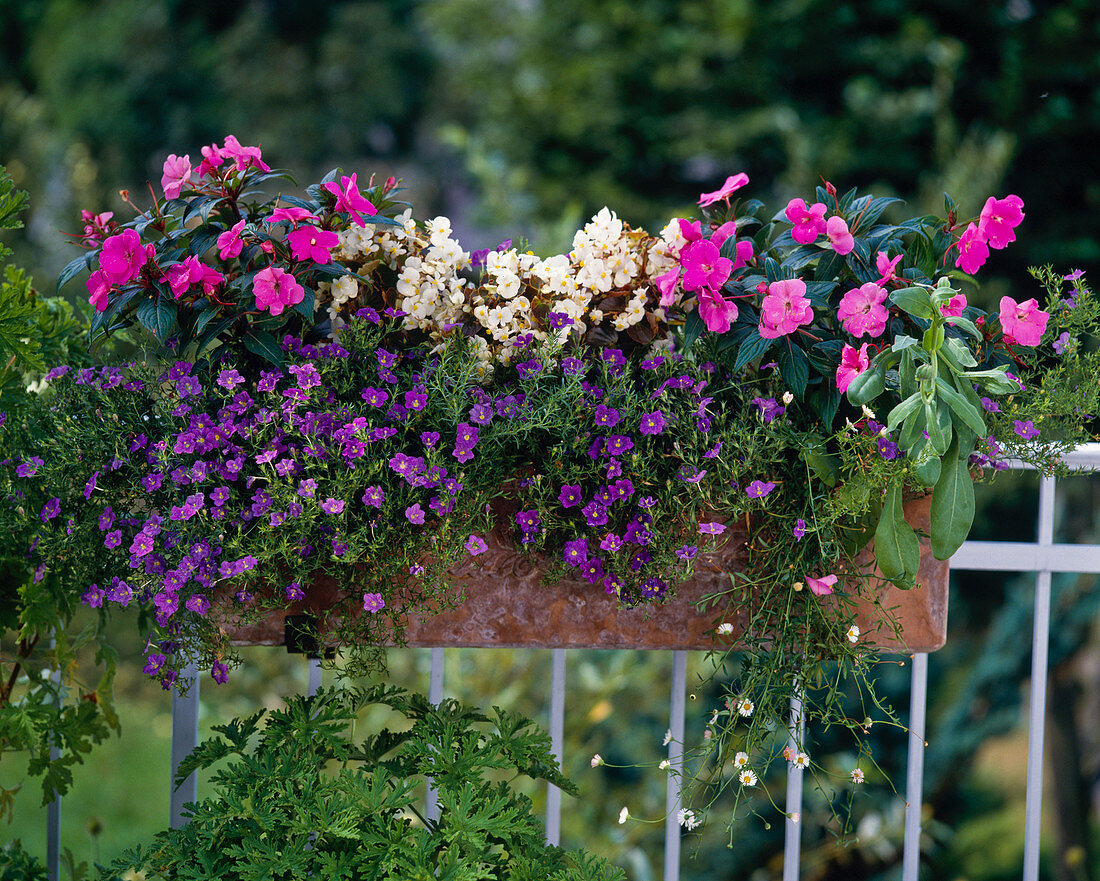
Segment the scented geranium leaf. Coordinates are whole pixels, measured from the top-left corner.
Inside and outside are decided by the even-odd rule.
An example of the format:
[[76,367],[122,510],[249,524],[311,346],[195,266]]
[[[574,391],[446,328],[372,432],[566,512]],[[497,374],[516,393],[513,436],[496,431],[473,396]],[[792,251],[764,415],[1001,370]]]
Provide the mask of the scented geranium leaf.
[[988,391],[998,395],[1009,394],[1019,391],[1020,387],[1019,383],[1007,376],[1005,367],[997,367],[992,369],[977,371],[966,371],[961,375],[980,385]]
[[874,540],[874,553],[877,564],[885,577],[900,588],[911,588],[916,575],[920,558],[919,542],[913,528],[905,521],[902,503],[902,487],[900,483],[892,483],[887,489]]
[[925,412],[923,408],[916,408],[905,419],[902,424],[898,442],[901,449],[908,452],[914,448],[921,437],[925,427]]
[[931,547],[934,557],[939,560],[948,560],[969,536],[975,512],[974,490],[966,455],[960,456],[959,441],[957,437],[943,458],[940,476],[933,491],[931,506]]

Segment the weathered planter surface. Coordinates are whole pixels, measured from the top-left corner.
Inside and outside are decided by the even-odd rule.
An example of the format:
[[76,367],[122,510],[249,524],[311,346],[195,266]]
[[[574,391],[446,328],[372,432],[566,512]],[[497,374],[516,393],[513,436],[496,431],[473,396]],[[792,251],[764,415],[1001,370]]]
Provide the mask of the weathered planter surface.
[[[746,531],[731,525],[716,551],[698,558],[694,579],[678,587],[674,598],[663,605],[624,609],[599,586],[576,580],[563,580],[552,585],[542,584],[542,573],[535,561],[516,550],[499,529],[486,538],[490,549],[455,570],[456,581],[464,587],[466,599],[458,608],[409,621],[406,635],[409,647],[525,647],[707,650],[736,641],[743,629],[748,615],[722,603],[699,612],[698,601],[729,588],[729,573],[744,568]],[[926,652],[941,648],[946,638],[948,563],[935,560],[924,540],[916,588],[901,591],[880,578],[869,582],[864,592],[874,591],[883,608],[891,610],[901,626],[900,642],[891,626],[884,624],[869,596],[859,599],[856,618],[865,641],[891,651]],[[234,645],[281,645],[285,639],[285,614],[279,613],[257,624],[233,628],[229,634]],[[320,578],[292,613],[326,608],[337,594],[337,584]],[[906,519],[919,531],[928,532],[930,498],[906,502]],[[733,634],[715,641],[715,624],[726,621],[734,625]],[[872,569],[873,557],[867,548],[856,561],[863,572]]]

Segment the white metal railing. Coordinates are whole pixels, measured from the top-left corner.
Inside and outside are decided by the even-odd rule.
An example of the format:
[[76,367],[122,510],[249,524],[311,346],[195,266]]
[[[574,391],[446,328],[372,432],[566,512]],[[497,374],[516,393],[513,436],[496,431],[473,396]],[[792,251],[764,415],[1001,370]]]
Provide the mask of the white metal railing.
[[[1038,881],[1043,749],[1052,573],[1100,573],[1100,546],[1054,544],[1055,478],[1046,476],[1040,481],[1037,543],[967,541],[951,559],[953,570],[1036,572],[1036,583],[1029,725],[1023,881]],[[928,654],[912,654],[903,864],[902,881],[919,881]],[[683,757],[687,651],[673,651],[668,754],[670,769],[666,799],[664,881],[679,881],[681,828],[676,817],[682,805],[679,783]],[[194,748],[198,739],[199,680],[196,676],[187,696],[172,695],[172,777],[180,761]],[[799,881],[802,784],[802,769],[788,766],[783,881]],[[549,728],[553,751],[560,763],[563,756],[567,649],[553,649]],[[47,819],[47,854],[49,881],[59,881],[60,805],[50,804]],[[1086,444],[1064,457],[1069,467],[1085,472],[1100,471],[1100,444]],[[546,840],[560,844],[561,792],[551,784],[547,793]],[[445,648],[432,648],[428,698],[435,703],[442,701]],[[171,825],[182,824],[181,808],[185,802],[197,800],[197,780],[194,774],[171,794]],[[791,728],[801,736],[803,725],[800,701],[796,695],[791,707]],[[321,683],[320,661],[310,660],[309,693],[315,693]],[[428,788],[427,817],[438,818],[437,794]],[[1026,469],[1025,463],[1009,462],[1011,468]]]

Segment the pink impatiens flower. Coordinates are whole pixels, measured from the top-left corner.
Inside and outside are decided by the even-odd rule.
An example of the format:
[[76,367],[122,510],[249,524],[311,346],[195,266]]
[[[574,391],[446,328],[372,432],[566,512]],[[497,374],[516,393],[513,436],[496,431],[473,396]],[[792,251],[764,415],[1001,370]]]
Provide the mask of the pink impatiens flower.
[[1048,313],[1039,309],[1037,301],[1033,298],[1017,304],[1011,297],[1005,296],[1000,300],[1000,319],[1006,343],[1030,346],[1038,345],[1046,328],[1049,317]]
[[985,237],[981,230],[971,222],[958,241],[958,256],[955,262],[955,266],[970,274],[976,273],[989,257],[989,248]]
[[968,304],[965,295],[961,294],[956,294],[945,304],[940,306],[940,312],[945,317],[960,317]]
[[869,358],[867,352],[869,343],[863,343],[858,350],[846,344],[842,347],[841,362],[836,371],[836,383],[838,390],[841,394],[845,393],[854,378],[869,368]]
[[310,259],[319,264],[326,264],[331,262],[331,250],[339,246],[339,237],[336,233],[310,226],[302,226],[286,234],[286,240],[290,244],[295,260],[302,260]]
[[681,253],[681,264],[684,270],[682,285],[685,291],[693,291],[704,287],[714,291],[719,290],[729,277],[732,271],[733,263],[729,258],[721,257],[719,249],[712,241],[702,240],[691,244]]
[[167,268],[166,275],[170,289],[175,299],[179,299],[191,285],[200,283],[204,276],[204,267],[197,257],[189,256],[183,262],[175,264]]
[[833,593],[833,587],[839,578],[834,573],[820,578],[805,577],[806,584],[816,596],[825,596]]
[[854,248],[855,242],[843,217],[836,215],[829,218],[826,224],[826,233],[835,252],[840,255],[848,255]]
[[230,229],[220,234],[217,240],[217,244],[220,259],[224,261],[237,257],[243,249],[243,242],[241,237],[246,221],[242,219]]
[[871,337],[878,337],[884,332],[889,313],[883,304],[887,296],[887,291],[874,283],[867,283],[858,288],[850,289],[843,297],[838,310],[837,316],[848,333],[857,338],[865,334]]
[[227,135],[221,152],[224,156],[234,160],[236,170],[242,171],[251,166],[265,172],[270,171],[270,167],[262,160],[260,148],[255,146],[242,146],[234,135]]
[[698,311],[708,330],[717,333],[723,333],[729,330],[732,322],[737,319],[738,311],[736,304],[725,299],[720,292],[705,287],[698,296]]
[[737,190],[747,185],[750,181],[746,173],[739,173],[728,177],[723,185],[718,190],[708,193],[701,194],[698,203],[702,208],[720,200],[726,200],[727,202],[730,195]]
[[348,213],[360,228],[366,225],[360,212],[370,215],[375,215],[377,211],[374,205],[360,194],[357,183],[357,174],[353,173],[350,177],[342,175],[339,187],[335,182],[328,182],[323,187],[338,198],[333,211]]
[[900,254],[891,259],[886,251],[878,251],[876,257],[876,267],[880,274],[880,278],[875,282],[880,286],[884,286],[889,282],[897,278],[896,269],[897,264],[902,260],[903,255]]
[[805,201],[799,197],[790,201],[785,210],[785,216],[793,225],[791,232],[793,240],[801,244],[809,244],[815,241],[819,235],[826,232],[827,226],[824,216],[827,209],[824,203],[815,203],[807,208]]
[[161,184],[166,198],[173,199],[178,197],[183,186],[191,181],[192,170],[189,155],[185,155],[181,157],[171,153],[164,162]]
[[665,307],[671,305],[674,299],[676,286],[679,280],[680,272],[679,268],[675,268],[654,279],[654,283],[661,295],[660,300],[660,306]]
[[304,296],[304,290],[291,273],[277,267],[269,267],[255,274],[253,282],[253,292],[255,296],[256,308],[261,311],[267,310],[274,315],[280,315],[285,308],[301,302]]
[[1002,249],[1015,240],[1014,228],[1020,224],[1025,216],[1023,210],[1024,204],[1022,199],[1018,196],[1010,194],[1003,199],[997,199],[991,196],[987,200],[979,217],[979,229],[987,241],[989,246],[994,249]]
[[100,255],[100,267],[107,279],[113,284],[125,284],[137,277],[141,268],[148,261],[148,253],[142,246],[138,232],[132,229],[128,229],[105,240]]
[[762,338],[773,339],[793,333],[799,326],[811,323],[814,317],[810,301],[805,298],[806,286],[800,278],[774,282],[768,285],[767,292],[762,302],[758,332]]
[[92,272],[86,284],[89,295],[89,302],[99,312],[106,311],[108,303],[108,295],[112,288],[112,283],[102,270]]

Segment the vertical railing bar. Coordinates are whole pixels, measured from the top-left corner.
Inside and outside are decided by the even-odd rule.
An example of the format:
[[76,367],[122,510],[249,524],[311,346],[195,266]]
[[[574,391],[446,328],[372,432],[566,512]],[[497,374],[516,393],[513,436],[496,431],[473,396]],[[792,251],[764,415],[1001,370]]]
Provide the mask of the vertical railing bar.
[[172,690],[172,722],[170,794],[170,824],[173,829],[184,826],[183,808],[186,803],[197,801],[197,773],[191,773],[177,789],[174,784],[177,769],[181,763],[194,749],[198,742],[199,698],[200,686],[197,668],[193,663],[188,663],[180,672],[180,678],[192,680],[186,696],[181,696],[177,688]]
[[[443,698],[443,686],[445,655],[445,649],[441,647],[433,647],[430,651],[431,662],[429,682],[429,699],[432,704],[439,704]],[[425,817],[434,823],[439,817],[438,793],[430,782],[427,788]]]
[[918,881],[920,860],[920,843],[922,828],[922,807],[926,714],[928,657],[927,653],[915,653],[912,657],[910,715],[908,743],[905,825],[902,881]]
[[311,697],[317,694],[323,683],[323,673],[321,665],[321,660],[318,658],[308,658],[308,679],[307,694]]
[[668,747],[668,760],[670,764],[666,788],[666,809],[664,877],[665,881],[679,881],[681,832],[678,814],[682,807],[683,748],[685,724],[686,680],[686,667],[687,651],[677,650],[672,653],[673,667],[670,700],[670,729],[671,737]]
[[[563,765],[563,752],[566,662],[566,650],[561,648],[551,649],[551,692],[550,696],[549,723],[552,751],[559,764]],[[560,845],[561,807],[561,790],[553,784],[547,783],[546,829],[547,844]]]
[[[786,813],[783,873],[783,881],[798,881],[799,875],[802,796],[804,769],[789,761],[785,808]],[[805,722],[802,709],[802,691],[799,687],[792,696],[790,722],[791,733],[788,743],[790,750],[796,754],[801,751],[805,732]]]
[[[1036,575],[1029,726],[1023,880],[1039,881],[1039,855],[1044,747],[1044,739],[1051,591],[1051,574],[1049,570],[1040,570]],[[1040,485],[1038,542],[1040,546],[1053,544],[1055,493],[1055,480],[1052,476],[1042,478]]]
[[[60,835],[61,803],[59,795],[47,807],[46,835],[47,857],[47,881],[60,881]],[[56,705],[60,710],[61,704],[60,686],[61,680],[60,668],[51,672],[51,679],[57,688]],[[52,740],[49,752],[51,762],[60,757],[60,749],[55,740]],[[49,646],[51,650],[55,648],[56,643],[52,633],[49,640]]]

